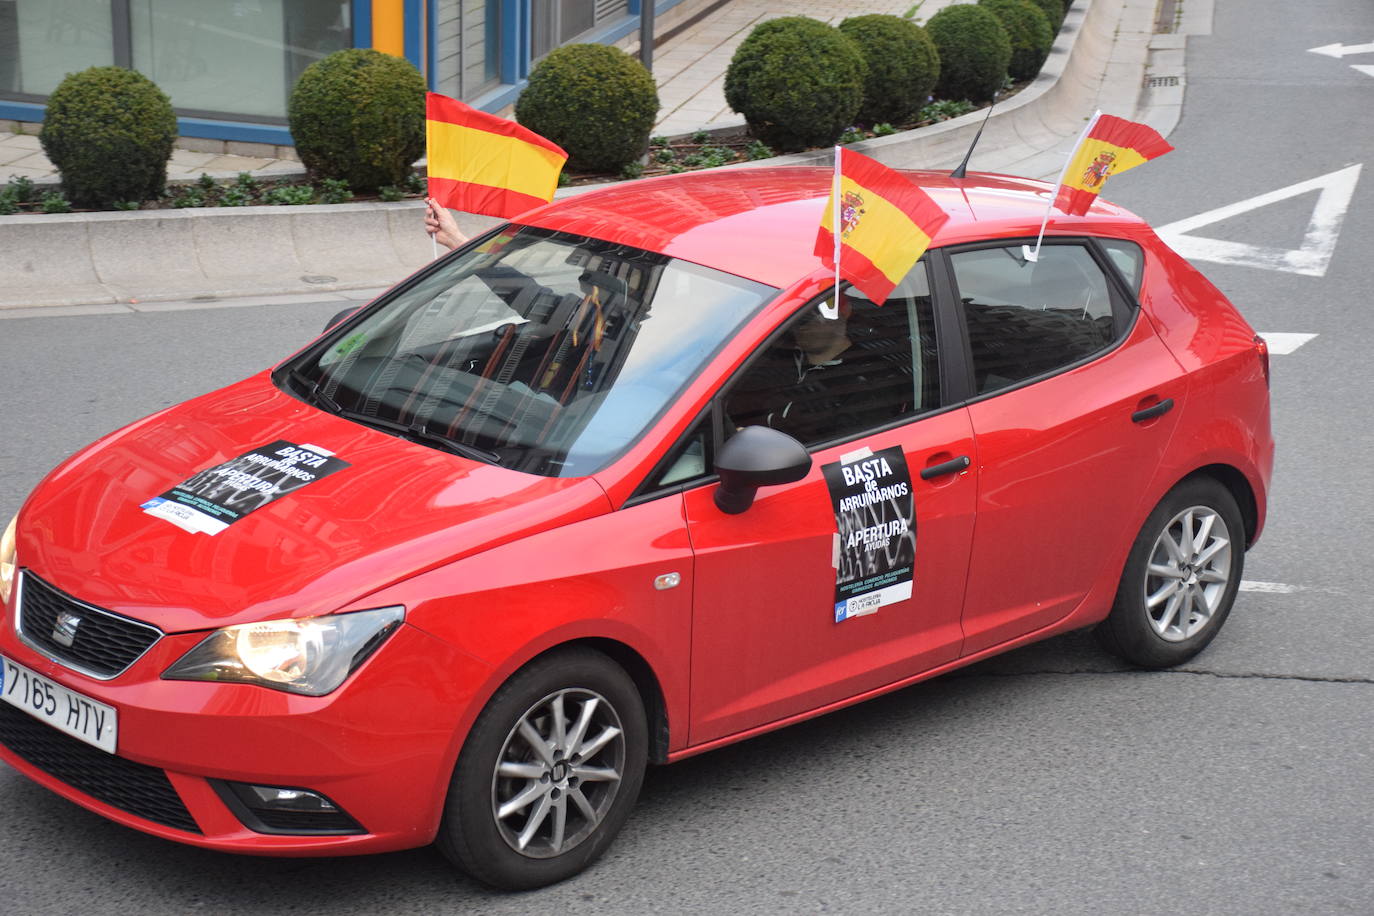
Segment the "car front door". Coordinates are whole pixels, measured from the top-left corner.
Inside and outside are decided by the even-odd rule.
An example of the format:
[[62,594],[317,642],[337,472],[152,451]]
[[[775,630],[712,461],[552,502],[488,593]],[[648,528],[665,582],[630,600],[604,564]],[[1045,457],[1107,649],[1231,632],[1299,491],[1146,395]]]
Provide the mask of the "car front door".
[[695,561],[690,741],[700,745],[849,699],[958,658],[961,643],[960,610],[973,528],[975,483],[972,429],[965,409],[943,409],[931,298],[923,261],[881,308],[856,295],[848,299],[840,319],[849,346],[834,359],[805,338],[835,331],[816,326],[816,303],[809,304],[733,379],[718,402],[722,429],[768,424],[789,433],[809,448],[814,463],[804,480],[760,489],[752,506],[739,514],[724,513],[715,503],[715,483],[685,490],[684,505]]

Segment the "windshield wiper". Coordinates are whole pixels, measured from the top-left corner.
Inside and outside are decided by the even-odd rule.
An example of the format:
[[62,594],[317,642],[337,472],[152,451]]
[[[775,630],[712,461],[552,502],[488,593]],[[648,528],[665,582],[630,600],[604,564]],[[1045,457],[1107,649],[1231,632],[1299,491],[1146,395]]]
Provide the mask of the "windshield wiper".
[[497,465],[501,464],[501,458],[497,453],[468,444],[429,430],[424,422],[420,421],[404,426],[388,422],[388,425],[396,429],[398,435],[411,441],[437,447],[471,459]]
[[435,447],[471,459],[495,465],[502,464],[500,454],[452,439],[442,434],[431,431],[423,421],[415,421],[408,425],[368,415],[360,411],[343,407],[323,390],[322,383],[310,379],[298,370],[292,369],[289,374],[293,381],[304,388],[307,402],[324,409],[338,416],[417,443]]

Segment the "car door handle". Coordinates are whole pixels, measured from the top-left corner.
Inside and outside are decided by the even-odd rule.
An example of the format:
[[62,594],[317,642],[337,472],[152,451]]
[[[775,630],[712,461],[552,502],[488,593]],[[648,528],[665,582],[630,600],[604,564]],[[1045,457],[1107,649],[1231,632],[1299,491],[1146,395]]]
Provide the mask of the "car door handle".
[[954,459],[925,468],[920,473],[920,477],[925,480],[929,480],[947,474],[962,471],[970,466],[971,462],[968,456],[960,456]]
[[1174,407],[1174,400],[1171,398],[1167,398],[1152,406],[1134,412],[1131,417],[1132,421],[1138,423],[1152,419],[1162,415]]

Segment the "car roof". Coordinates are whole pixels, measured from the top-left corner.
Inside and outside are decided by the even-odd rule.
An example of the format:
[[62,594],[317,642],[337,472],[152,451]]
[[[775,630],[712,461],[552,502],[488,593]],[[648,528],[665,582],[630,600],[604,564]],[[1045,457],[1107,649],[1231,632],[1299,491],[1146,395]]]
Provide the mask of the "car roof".
[[[625,182],[567,197],[523,215],[518,222],[649,249],[784,288],[822,268],[813,248],[834,173],[830,168],[792,166],[711,170]],[[989,173],[970,173],[966,179],[953,179],[943,172],[904,169],[901,173],[926,191],[951,217],[932,242],[939,246],[991,239],[1033,236],[1038,232],[1053,185],[1047,182]],[[1135,235],[1145,226],[1138,216],[1100,200],[1081,218],[1050,210],[1049,234]]]

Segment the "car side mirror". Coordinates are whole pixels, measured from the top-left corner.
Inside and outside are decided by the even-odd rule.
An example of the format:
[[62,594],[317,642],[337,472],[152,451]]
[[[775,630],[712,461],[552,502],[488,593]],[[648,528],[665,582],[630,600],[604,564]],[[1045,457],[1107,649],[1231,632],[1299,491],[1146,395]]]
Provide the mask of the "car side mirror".
[[741,514],[752,505],[758,488],[801,480],[809,472],[812,461],[804,446],[793,437],[769,427],[751,426],[739,431],[722,446],[714,466],[721,482],[713,497],[720,511],[729,514]]
[[345,309],[337,313],[328,320],[325,325],[323,331],[327,332],[353,315],[360,310],[360,306],[353,306]]

